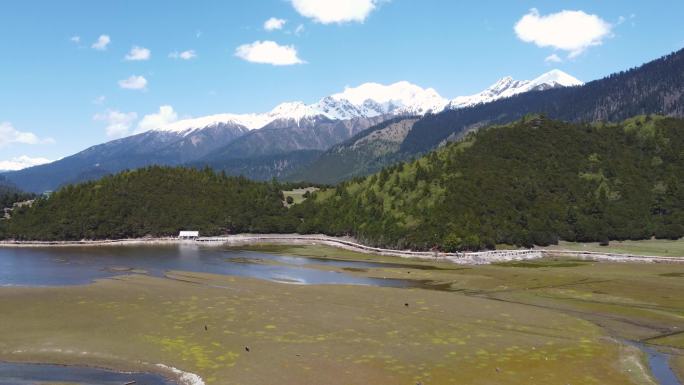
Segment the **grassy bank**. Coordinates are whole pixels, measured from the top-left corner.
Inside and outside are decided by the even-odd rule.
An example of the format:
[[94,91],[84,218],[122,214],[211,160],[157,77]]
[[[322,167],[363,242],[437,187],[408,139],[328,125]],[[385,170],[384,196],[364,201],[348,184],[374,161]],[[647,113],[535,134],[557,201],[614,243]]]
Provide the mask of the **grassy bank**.
[[[100,281],[91,285],[59,288],[0,288],[0,359],[99,365],[117,368],[144,369],[159,362],[201,375],[208,384],[265,384],[277,377],[280,384],[322,383],[331,384],[367,383],[380,384],[492,384],[564,383],[577,384],[650,384],[639,352],[615,343],[621,337],[684,349],[684,341],[676,335],[659,337],[684,326],[684,298],[677,294],[684,292],[684,267],[658,264],[607,264],[564,260],[466,267],[388,257],[380,260],[405,266],[344,270],[357,275],[430,281],[440,290],[404,289],[353,286],[309,286],[287,285],[252,279],[175,271],[166,279],[135,275]],[[261,251],[328,258],[366,260],[374,256],[320,246],[269,246],[259,247]],[[331,270],[345,269],[318,264],[312,267]]]
[[554,245],[544,248],[551,250],[555,249],[562,250],[585,251],[595,252],[618,253],[641,255],[679,257],[684,257],[684,238],[677,240],[656,239],[632,241],[611,241],[608,246],[602,246],[597,243],[583,243],[565,242],[561,241],[558,245]]

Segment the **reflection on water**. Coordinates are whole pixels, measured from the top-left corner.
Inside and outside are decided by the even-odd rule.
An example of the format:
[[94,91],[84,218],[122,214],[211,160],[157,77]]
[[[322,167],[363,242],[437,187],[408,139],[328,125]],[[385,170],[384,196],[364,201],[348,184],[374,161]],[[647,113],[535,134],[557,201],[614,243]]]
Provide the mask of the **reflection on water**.
[[0,362],[0,385],[29,385],[47,382],[52,383],[63,383],[85,385],[121,385],[135,381],[135,385],[171,385],[175,383],[161,376],[147,373],[122,373],[93,368],[81,367],[35,364],[26,364],[4,363]]
[[157,246],[109,246],[87,247],[23,248],[0,248],[0,286],[18,285],[23,286],[50,286],[86,284],[96,279],[142,271],[154,276],[163,276],[166,271],[174,270],[244,276],[276,281],[303,284],[348,284],[399,287],[417,286],[421,284],[414,281],[358,277],[348,273],[325,271],[309,268],[306,264],[321,264],[344,268],[397,267],[393,265],[377,263],[320,259],[264,253],[190,244]]

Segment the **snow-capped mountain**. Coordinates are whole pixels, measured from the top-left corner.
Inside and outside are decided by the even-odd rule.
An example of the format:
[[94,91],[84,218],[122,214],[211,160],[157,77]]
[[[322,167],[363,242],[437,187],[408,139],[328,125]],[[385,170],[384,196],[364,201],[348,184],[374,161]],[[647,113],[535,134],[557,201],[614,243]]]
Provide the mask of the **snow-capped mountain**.
[[541,90],[558,87],[562,87],[579,86],[584,84],[583,82],[562,71],[555,69],[544,74],[532,80],[515,80],[509,76],[502,78],[491,86],[477,94],[466,96],[459,96],[450,101],[446,108],[462,108],[471,106],[482,103],[487,103],[499,99],[513,96],[518,94],[535,90]]
[[356,87],[347,87],[343,92],[322,98],[318,102],[311,104],[306,104],[302,102],[287,102],[279,104],[271,111],[264,113],[235,114],[229,113],[180,120],[155,129],[157,131],[175,132],[181,134],[187,135],[197,130],[222,124],[236,124],[251,130],[262,128],[276,121],[289,121],[299,124],[304,119],[313,120],[323,118],[329,120],[347,120],[359,118],[372,118],[385,115],[422,115],[430,111],[437,112],[442,111],[448,100],[441,97],[433,88],[425,89],[405,81],[401,81],[390,85],[384,85],[376,83],[366,83]]
[[406,81],[401,81],[387,85],[376,83],[365,83],[355,87],[346,87],[342,92],[327,96],[312,104],[306,104],[299,101],[281,103],[269,112],[240,114],[226,113],[182,120],[157,128],[156,131],[167,131],[187,135],[197,130],[222,124],[230,124],[242,126],[250,130],[259,129],[278,121],[291,122],[298,125],[304,120],[347,120],[359,118],[374,118],[380,116],[423,115],[429,112],[437,113],[447,108],[462,108],[499,99],[534,90],[581,85],[581,81],[559,70],[552,70],[532,80],[515,80],[511,77],[504,77],[488,88],[477,94],[457,97],[451,100],[445,98],[432,88],[423,88]]
[[429,112],[437,113],[447,108],[460,108],[511,96],[524,92],[562,86],[580,85],[581,81],[556,69],[530,81],[516,81],[509,77],[504,78],[479,94],[448,100],[431,88],[423,88],[405,81],[384,85],[377,83],[366,83],[356,87],[347,87],[341,92],[325,97],[314,103],[290,102],[279,104],[269,112],[241,114],[226,113],[181,120],[134,135],[92,147],[58,161],[8,174],[22,188],[37,192],[54,189],[63,184],[92,179],[106,174],[153,164],[173,165],[204,162],[214,165],[225,165],[226,170],[235,160],[282,156],[297,151],[323,151],[354,136],[364,130],[396,116],[420,116]]

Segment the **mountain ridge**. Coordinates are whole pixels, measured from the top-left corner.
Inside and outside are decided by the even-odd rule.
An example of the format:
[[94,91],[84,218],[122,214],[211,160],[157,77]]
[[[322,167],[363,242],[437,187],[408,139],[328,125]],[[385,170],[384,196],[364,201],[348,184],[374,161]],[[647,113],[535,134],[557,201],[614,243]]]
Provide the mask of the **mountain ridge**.
[[[568,121],[619,121],[640,114],[658,114],[684,118],[684,49],[628,70],[618,72],[580,86],[547,88],[523,92],[487,103],[480,103],[467,107],[446,110],[437,114],[426,114],[414,123],[401,143],[393,150],[374,157],[359,156],[364,152],[349,150],[353,145],[351,140],[340,143],[321,155],[318,162],[313,162],[285,178],[298,181],[303,180],[319,183],[336,183],[347,178],[365,175],[379,170],[383,167],[404,160],[408,160],[452,141],[456,141],[469,132],[490,124],[506,124],[529,114],[542,113],[552,118]],[[371,135],[378,127],[372,127],[357,136]]]
[[[220,164],[230,174],[236,170],[249,171],[248,165],[259,165],[255,178],[265,178],[264,163],[233,161],[239,158],[251,158],[268,159],[273,156],[285,157],[286,153],[294,151],[323,151],[381,122],[397,117],[423,116],[440,112],[450,107],[450,100],[441,97],[433,88],[422,88],[405,80],[391,84],[365,83],[356,87],[347,87],[341,92],[324,97],[315,103],[284,102],[264,114],[218,114],[180,120],[130,136],[90,147],[78,153],[47,164],[6,173],[7,177],[24,190],[36,192],[55,189],[64,184],[93,179],[123,170],[153,165]],[[566,74],[558,75],[551,71],[539,77],[549,80],[545,87],[557,87],[580,82]],[[297,155],[289,158],[287,170],[294,170],[311,160],[310,156]],[[510,87],[505,90],[509,94],[524,91],[534,81],[517,81],[517,87]],[[273,162],[273,176],[282,176],[284,168]],[[507,94],[493,95],[489,98],[503,97]]]

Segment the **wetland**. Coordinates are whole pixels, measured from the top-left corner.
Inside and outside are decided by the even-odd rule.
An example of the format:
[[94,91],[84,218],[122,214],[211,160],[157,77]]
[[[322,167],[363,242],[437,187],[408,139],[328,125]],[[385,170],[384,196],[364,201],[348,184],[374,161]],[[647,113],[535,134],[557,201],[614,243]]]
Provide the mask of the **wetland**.
[[[684,266],[677,264],[602,263],[580,260],[552,259],[477,266],[458,266],[438,260],[414,260],[365,254],[322,246],[267,245],[237,248],[178,245],[146,248],[123,246],[84,248],[0,249],[0,362],[72,365],[163,376],[178,383],[188,383],[175,373],[160,368],[159,363],[198,375],[207,384],[289,384],[338,384],[361,383],[386,384],[665,384],[661,379],[684,375],[684,277]],[[52,383],[70,382],[53,377]]]

